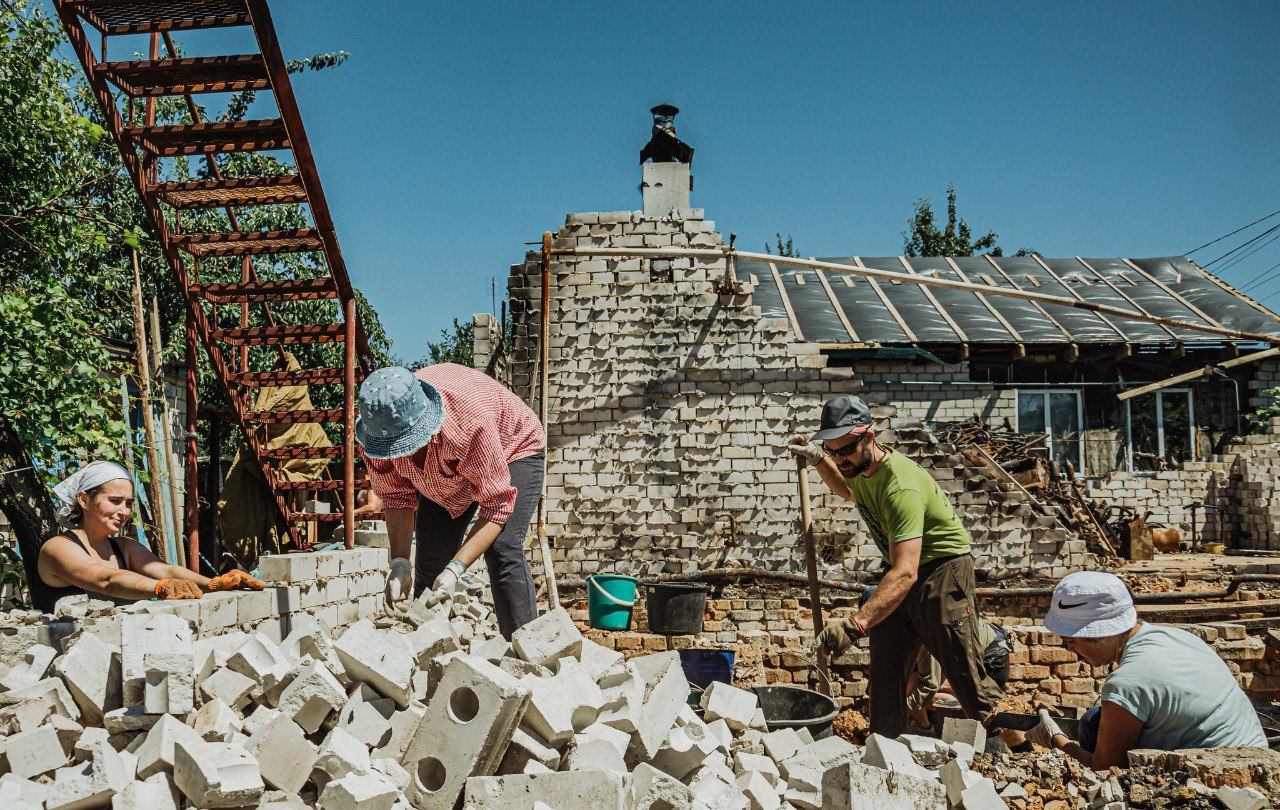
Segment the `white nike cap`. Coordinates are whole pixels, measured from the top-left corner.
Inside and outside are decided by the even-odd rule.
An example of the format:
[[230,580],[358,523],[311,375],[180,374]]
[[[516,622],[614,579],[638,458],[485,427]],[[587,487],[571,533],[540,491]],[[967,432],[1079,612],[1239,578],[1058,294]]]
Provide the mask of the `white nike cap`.
[[1063,578],[1054,588],[1050,607],[1044,622],[1046,629],[1060,636],[1080,638],[1096,638],[1119,634],[1133,628],[1138,620],[1132,597],[1124,581],[1110,573],[1085,571],[1071,574]]

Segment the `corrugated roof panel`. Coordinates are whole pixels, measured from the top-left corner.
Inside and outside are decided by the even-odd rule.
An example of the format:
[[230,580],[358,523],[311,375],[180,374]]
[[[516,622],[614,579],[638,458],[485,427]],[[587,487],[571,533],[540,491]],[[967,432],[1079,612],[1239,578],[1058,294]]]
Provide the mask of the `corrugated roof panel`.
[[[919,285],[904,282],[895,285],[892,281],[878,280],[879,287],[920,342],[960,342],[960,338],[941,316]],[[862,257],[861,262],[868,267],[900,273],[906,272],[897,257]],[[826,261],[846,261],[822,259]]]
[[[1043,259],[1057,275],[1087,301],[1134,311],[1135,305],[1127,299],[1129,287],[1106,276],[1090,272],[1089,268],[1074,259]],[[1169,332],[1156,324],[1117,316],[1108,315],[1108,319],[1119,328],[1134,342],[1166,342],[1174,339]],[[1106,281],[1112,281],[1116,288],[1109,286]]]
[[[1171,318],[1207,325],[1211,325],[1184,304],[1136,271],[1122,260],[1113,258],[1084,259],[1099,273],[1105,276],[1122,291],[1133,300],[1137,306],[1156,317]],[[1171,327],[1171,331],[1181,340],[1206,340],[1205,333]],[[1054,260],[1059,262],[1067,260]]]
[[[1260,305],[1252,302],[1237,291],[1226,289],[1224,284],[1208,277],[1206,272],[1184,257],[1166,257],[1130,260],[1150,275],[1159,280],[1191,304],[1200,309],[1224,327],[1243,331],[1273,335],[1280,334],[1280,318]],[[1202,335],[1199,339],[1212,339],[1211,335]]]
[[[938,287],[929,287],[931,292],[948,314],[964,332],[970,343],[989,342],[1009,342],[1014,340],[1013,336],[990,312],[977,294]],[[955,281],[964,281],[948,263],[944,257],[913,257],[907,260],[912,270],[921,275],[936,274],[938,278]]]
[[[1067,343],[1067,337],[1031,302],[1013,298],[992,295],[986,297],[992,306],[1002,315],[1027,343]],[[971,283],[983,284],[983,276],[990,278],[1002,287],[1009,288],[1007,281],[995,271],[987,261],[980,257],[953,257],[952,261],[962,270]]]
[[817,278],[815,270],[806,270],[790,267],[777,267],[783,284],[798,319],[802,325],[806,341],[821,343],[848,343],[854,341],[839,319],[825,289]]
[[[1094,313],[1065,306],[1046,303],[1042,305],[1047,313],[1060,323],[1076,342],[1103,342],[1107,343],[1124,342],[1126,337],[1103,318]],[[999,257],[992,260],[1015,282],[1015,286],[1023,289],[1066,298],[1074,298],[1072,291],[1047,271],[1033,257]]]

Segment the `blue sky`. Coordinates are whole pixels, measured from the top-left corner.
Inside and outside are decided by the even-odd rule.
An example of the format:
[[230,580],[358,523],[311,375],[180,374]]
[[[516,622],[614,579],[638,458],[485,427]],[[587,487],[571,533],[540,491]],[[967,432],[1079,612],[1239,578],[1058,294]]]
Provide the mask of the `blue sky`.
[[[942,203],[947,181],[957,185],[961,212],[978,232],[996,229],[1007,252],[1027,244],[1048,256],[1150,256],[1178,254],[1280,208],[1279,96],[1275,93],[1280,5],[1274,2],[872,3],[685,2],[516,4],[274,0],[272,11],[287,58],[342,49],[353,54],[343,68],[295,77],[295,86],[352,278],[376,306],[401,356],[415,358],[451,319],[490,309],[490,279],[499,279],[499,300],[509,265],[568,212],[639,208],[637,152],[648,138],[649,106],[666,101],[680,106],[679,135],[696,148],[694,203],[745,248],[758,249],[776,231],[793,234],[803,255],[897,255],[912,202],[923,195]],[[1279,242],[1224,273],[1241,284],[1280,260]],[[1246,234],[1194,254],[1203,263],[1242,241]],[[1259,289],[1260,298],[1280,289],[1279,278]]]

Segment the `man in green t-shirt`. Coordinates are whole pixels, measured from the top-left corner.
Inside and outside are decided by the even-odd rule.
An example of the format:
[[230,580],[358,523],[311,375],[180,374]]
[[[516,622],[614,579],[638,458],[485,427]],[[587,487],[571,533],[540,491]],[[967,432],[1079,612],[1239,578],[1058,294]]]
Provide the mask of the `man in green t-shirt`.
[[907,731],[906,684],[917,644],[922,644],[939,663],[967,717],[986,720],[1003,692],[986,671],[979,637],[969,536],[949,501],[930,475],[915,462],[877,443],[870,408],[857,396],[838,396],[824,404],[819,431],[809,441],[796,436],[787,449],[811,462],[833,494],[855,503],[888,567],[874,594],[851,618],[828,620],[817,641],[833,657],[846,651],[858,637],[870,636],[870,731],[893,738]]

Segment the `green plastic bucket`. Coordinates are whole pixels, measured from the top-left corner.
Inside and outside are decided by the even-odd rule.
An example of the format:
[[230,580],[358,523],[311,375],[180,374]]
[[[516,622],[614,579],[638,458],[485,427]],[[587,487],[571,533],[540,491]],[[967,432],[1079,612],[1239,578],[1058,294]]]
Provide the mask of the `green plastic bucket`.
[[588,597],[589,623],[592,628],[608,630],[626,630],[630,628],[632,613],[637,585],[637,579],[631,576],[608,574],[597,574],[588,577]]

